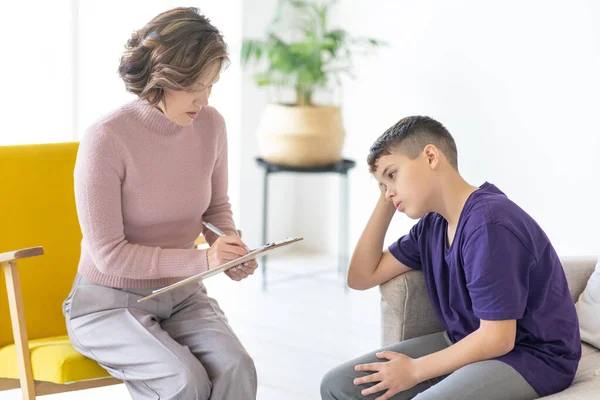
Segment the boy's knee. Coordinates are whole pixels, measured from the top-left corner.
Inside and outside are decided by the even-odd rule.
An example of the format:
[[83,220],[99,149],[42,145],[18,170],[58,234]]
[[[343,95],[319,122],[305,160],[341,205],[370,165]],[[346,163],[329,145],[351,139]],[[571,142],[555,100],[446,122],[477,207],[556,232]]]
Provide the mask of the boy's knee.
[[336,367],[326,373],[322,379],[320,387],[321,396],[323,400],[337,400],[349,398],[356,392],[360,394],[357,390],[357,386],[353,384],[353,380],[346,366],[343,365]]

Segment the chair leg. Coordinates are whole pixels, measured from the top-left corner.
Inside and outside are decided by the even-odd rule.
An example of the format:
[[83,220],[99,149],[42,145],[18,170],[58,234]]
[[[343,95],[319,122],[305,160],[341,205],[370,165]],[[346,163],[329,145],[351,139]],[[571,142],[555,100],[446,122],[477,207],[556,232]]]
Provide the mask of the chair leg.
[[5,274],[13,334],[17,353],[17,360],[19,371],[20,383],[23,400],[35,400],[35,388],[33,378],[31,362],[23,303],[23,301],[16,262],[11,261],[4,265],[4,270]]

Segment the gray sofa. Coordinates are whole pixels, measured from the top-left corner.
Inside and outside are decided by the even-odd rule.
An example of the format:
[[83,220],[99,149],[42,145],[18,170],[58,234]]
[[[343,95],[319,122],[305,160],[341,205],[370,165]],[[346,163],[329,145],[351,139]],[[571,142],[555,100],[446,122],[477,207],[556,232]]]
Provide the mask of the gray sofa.
[[[383,346],[415,337],[442,331],[443,327],[435,315],[428,296],[422,273],[418,271],[411,271],[381,285],[382,342]],[[560,393],[550,396],[543,399],[562,400],[600,400],[600,350],[582,342],[582,356],[576,377],[571,387]],[[562,262],[568,281],[570,291],[574,301],[578,299],[594,269],[597,258],[585,257],[587,258],[563,258]]]

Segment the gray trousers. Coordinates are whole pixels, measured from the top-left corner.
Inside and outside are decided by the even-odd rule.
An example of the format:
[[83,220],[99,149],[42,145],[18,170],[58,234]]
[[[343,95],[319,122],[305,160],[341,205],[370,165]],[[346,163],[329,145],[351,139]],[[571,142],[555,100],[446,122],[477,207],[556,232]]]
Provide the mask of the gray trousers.
[[[454,400],[527,400],[539,398],[538,394],[520,374],[507,364],[493,360],[489,360],[471,364],[460,369],[451,374],[420,383],[413,388],[395,395],[390,399],[397,400],[413,399],[420,400],[431,400],[435,399]],[[324,377],[321,384],[321,397],[325,400],[341,400],[374,399],[384,394],[385,391],[367,396],[361,395],[361,391],[377,383],[372,383],[356,385],[352,382],[356,378],[368,375],[371,372],[358,372],[354,370],[355,365],[385,361],[376,357],[375,353],[386,350],[401,353],[413,358],[421,357],[445,349],[452,344],[446,333],[442,332],[412,339],[397,343],[365,355],[343,364],[328,372]]]
[[96,361],[113,376],[124,381],[133,399],[188,400],[237,400],[256,399],[257,377],[253,361],[232,330],[216,301],[208,296],[203,285],[191,284],[138,304],[137,299],[151,293],[151,289],[120,289],[94,284],[77,274],[71,293],[63,305],[69,336],[76,351]]

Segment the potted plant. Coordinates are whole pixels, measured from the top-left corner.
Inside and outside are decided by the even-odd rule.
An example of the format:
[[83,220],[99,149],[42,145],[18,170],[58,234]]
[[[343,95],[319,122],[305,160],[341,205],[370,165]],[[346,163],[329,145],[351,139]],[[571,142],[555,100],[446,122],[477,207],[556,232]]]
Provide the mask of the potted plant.
[[[259,87],[274,87],[277,91],[290,90],[295,93],[295,101],[290,103],[280,102],[267,104],[262,114],[258,130],[260,156],[269,162],[293,166],[319,166],[335,163],[341,159],[344,136],[340,107],[333,105],[315,104],[314,96],[316,92],[330,90],[341,83],[341,74],[352,76],[352,57],[356,52],[364,53],[382,43],[374,39],[352,37],[343,29],[328,29],[328,18],[330,10],[337,0],[330,0],[324,4],[303,0],[280,0],[265,40],[246,39],[242,42],[241,57],[243,67],[252,65],[259,70],[252,76]],[[280,35],[278,31],[285,31],[286,37]]]

